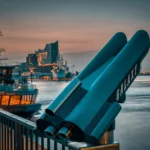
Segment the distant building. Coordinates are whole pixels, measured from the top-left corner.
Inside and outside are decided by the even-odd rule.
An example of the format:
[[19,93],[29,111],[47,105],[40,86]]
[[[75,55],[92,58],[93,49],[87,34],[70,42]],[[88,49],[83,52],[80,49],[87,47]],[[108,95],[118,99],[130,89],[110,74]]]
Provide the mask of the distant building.
[[36,54],[28,54],[28,56],[26,58],[26,64],[28,68],[33,68],[37,67],[38,63],[37,61],[37,57]]
[[57,64],[57,63],[59,56],[59,50],[58,41],[56,41],[56,42],[48,44],[47,43],[44,49],[40,49],[36,51],[32,54],[28,54],[28,56],[26,58],[26,63],[21,65],[21,67],[20,65],[22,71],[26,71],[27,72],[31,70],[34,70],[34,72],[49,73],[50,73],[53,68],[53,66],[56,66]]
[[58,59],[59,51],[58,45],[58,41],[54,42],[56,43],[51,43],[51,54],[50,59],[51,57],[51,63],[56,63]]
[[58,41],[56,41],[56,42],[48,44],[46,44],[45,48],[43,50],[39,49],[39,50],[35,52],[36,56],[37,56],[38,66],[47,66],[54,63],[57,63],[58,56],[59,54]]

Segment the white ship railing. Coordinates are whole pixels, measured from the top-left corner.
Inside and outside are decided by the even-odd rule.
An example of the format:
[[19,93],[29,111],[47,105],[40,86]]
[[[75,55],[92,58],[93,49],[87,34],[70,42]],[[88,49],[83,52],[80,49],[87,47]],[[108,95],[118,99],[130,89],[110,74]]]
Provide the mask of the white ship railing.
[[22,91],[35,91],[36,90],[36,86],[37,85],[33,84],[27,83],[29,84],[11,84],[13,85],[9,84],[8,85],[4,84],[0,84],[0,91],[3,92],[1,91],[5,92],[9,92]]

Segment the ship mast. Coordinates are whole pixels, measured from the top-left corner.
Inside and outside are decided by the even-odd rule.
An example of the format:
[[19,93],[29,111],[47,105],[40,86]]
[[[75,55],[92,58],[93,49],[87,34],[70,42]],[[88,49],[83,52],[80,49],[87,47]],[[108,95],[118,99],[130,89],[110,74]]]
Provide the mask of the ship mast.
[[[9,59],[7,57],[2,55],[4,52],[6,55],[6,51],[3,47],[2,49],[0,45],[0,65],[2,65],[2,61],[5,60]],[[1,30],[0,32],[0,37],[4,37],[3,36],[3,34]],[[2,42],[2,38],[1,39]]]

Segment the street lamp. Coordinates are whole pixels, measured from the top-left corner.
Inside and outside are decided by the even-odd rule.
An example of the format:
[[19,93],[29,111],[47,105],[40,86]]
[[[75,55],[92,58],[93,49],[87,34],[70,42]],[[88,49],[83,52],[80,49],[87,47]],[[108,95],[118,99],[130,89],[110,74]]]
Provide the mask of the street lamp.
[[32,77],[34,72],[31,68],[30,72],[31,84],[32,82]]

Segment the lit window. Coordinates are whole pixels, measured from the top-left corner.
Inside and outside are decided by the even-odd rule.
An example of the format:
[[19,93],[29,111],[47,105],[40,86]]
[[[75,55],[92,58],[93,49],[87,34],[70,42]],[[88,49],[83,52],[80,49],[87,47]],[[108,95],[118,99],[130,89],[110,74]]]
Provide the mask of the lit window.
[[2,105],[8,105],[9,101],[9,97],[11,96],[2,96],[1,106]]
[[10,105],[19,105],[20,104],[20,100],[21,96],[17,95],[13,96],[11,96]]

